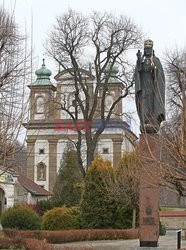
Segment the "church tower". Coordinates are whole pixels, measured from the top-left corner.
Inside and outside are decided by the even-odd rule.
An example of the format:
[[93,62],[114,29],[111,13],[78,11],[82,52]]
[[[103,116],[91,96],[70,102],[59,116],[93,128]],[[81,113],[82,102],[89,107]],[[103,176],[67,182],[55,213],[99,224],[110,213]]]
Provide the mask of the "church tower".
[[[117,75],[119,71],[118,70],[116,66],[113,66],[112,70],[111,70],[109,79],[108,80],[108,91],[107,95],[105,99],[105,105],[108,110],[110,109],[114,101],[116,101],[121,95],[122,97],[122,92],[124,88],[123,83],[120,81],[119,80]],[[122,100],[122,98],[117,104],[114,109],[111,118],[113,118],[116,120],[122,120],[123,113]],[[106,70],[105,74],[107,77],[108,72]]]
[[[40,135],[40,130],[49,128],[53,122],[55,118],[55,101],[54,103],[56,87],[51,83],[50,78],[52,72],[46,68],[45,64],[45,60],[43,59],[42,67],[35,72],[37,78],[35,82],[28,86],[30,89],[30,117],[29,122],[25,125],[27,129],[27,177],[35,181],[39,185],[43,187],[48,190],[51,189],[48,187],[54,185],[54,180],[50,179],[50,172],[56,171],[56,170],[52,163],[49,169],[50,161],[52,162],[52,151],[55,151],[55,147],[54,143],[53,138],[50,140],[46,140],[46,136]],[[55,165],[55,159],[54,162]]]

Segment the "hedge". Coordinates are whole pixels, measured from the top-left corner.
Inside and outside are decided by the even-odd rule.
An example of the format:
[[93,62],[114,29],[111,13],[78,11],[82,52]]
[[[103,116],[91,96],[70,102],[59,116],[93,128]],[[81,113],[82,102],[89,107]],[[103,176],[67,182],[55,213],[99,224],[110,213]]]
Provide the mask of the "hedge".
[[108,240],[127,239],[135,239],[139,238],[139,230],[137,229],[105,229],[90,229],[84,230],[86,229],[76,230],[71,230],[49,231],[25,231],[21,230],[5,229],[4,232],[8,237],[13,238],[17,236],[15,235],[19,235],[23,238],[45,239],[48,243],[55,244],[59,244],[68,242],[83,241],[104,240]]
[[23,238],[23,240],[20,236],[16,238],[11,238],[11,239],[7,237],[0,237],[0,249],[12,249],[23,248],[27,250],[50,250],[54,249],[53,247],[48,244],[47,244],[43,241],[42,241],[35,239],[31,239]]
[[85,247],[85,248],[69,247],[65,247],[61,248],[59,245],[59,248],[57,246],[53,246],[45,243],[44,241],[40,241],[36,239],[31,239],[27,238],[23,239],[18,242],[16,239],[12,239],[5,237],[0,237],[0,249],[17,249],[34,250],[61,250],[59,249],[67,250],[78,250],[76,249],[83,250],[90,250],[94,248],[89,248]]

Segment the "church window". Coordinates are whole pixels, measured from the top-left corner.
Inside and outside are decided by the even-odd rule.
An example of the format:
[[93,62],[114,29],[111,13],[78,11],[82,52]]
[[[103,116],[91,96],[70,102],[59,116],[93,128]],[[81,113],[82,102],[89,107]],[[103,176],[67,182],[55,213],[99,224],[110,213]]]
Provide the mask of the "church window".
[[106,105],[106,109],[109,110],[110,110],[111,107],[113,103],[113,99],[112,95],[107,95],[105,101]]
[[41,96],[37,98],[36,105],[36,112],[40,114],[43,114],[44,112],[44,98]]
[[72,106],[75,107],[76,107],[76,100],[74,98],[72,101]]
[[46,165],[42,162],[40,162],[37,166],[37,180],[40,181],[45,181],[46,179]]
[[43,148],[40,148],[39,150],[39,154],[44,154],[45,152]]
[[109,154],[109,148],[103,148],[102,151],[103,154]]

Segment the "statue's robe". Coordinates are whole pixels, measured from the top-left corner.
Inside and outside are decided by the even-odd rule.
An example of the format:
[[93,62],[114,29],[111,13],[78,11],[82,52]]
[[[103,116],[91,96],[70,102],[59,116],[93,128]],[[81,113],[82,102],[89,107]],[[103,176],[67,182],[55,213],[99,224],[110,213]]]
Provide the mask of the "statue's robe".
[[135,95],[137,111],[140,119],[141,131],[144,131],[146,125],[154,127],[155,131],[158,131],[160,124],[165,118],[165,78],[162,66],[160,61],[157,57],[153,56],[152,58],[146,58],[137,61],[135,72]]

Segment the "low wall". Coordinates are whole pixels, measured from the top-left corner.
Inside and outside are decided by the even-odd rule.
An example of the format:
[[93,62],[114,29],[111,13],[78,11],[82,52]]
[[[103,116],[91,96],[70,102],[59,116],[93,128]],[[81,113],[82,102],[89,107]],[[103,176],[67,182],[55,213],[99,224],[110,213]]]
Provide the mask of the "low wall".
[[186,229],[186,211],[160,211],[160,220],[163,225],[165,225],[166,229]]

